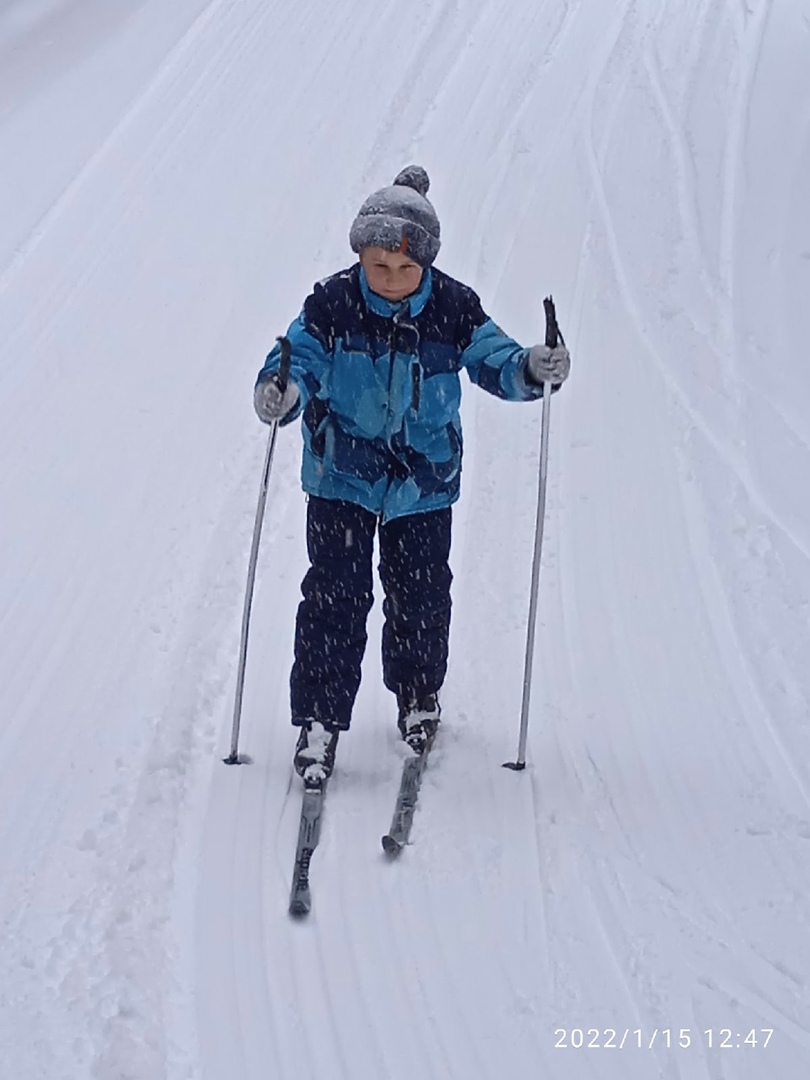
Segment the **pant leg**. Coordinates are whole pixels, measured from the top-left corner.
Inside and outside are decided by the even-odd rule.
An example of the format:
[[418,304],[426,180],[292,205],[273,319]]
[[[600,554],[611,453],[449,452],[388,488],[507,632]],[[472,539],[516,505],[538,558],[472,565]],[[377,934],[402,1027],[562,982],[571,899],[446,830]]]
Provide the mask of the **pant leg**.
[[452,575],[448,564],[451,538],[451,509],[446,509],[405,516],[380,526],[380,577],[385,591],[383,641],[383,673],[386,686],[398,695],[417,696],[437,691],[443,683],[447,667],[451,603],[450,590]]
[[311,565],[301,585],[303,598],[297,612],[293,665],[290,683],[293,724],[301,724],[309,718],[325,721],[343,729],[349,729],[353,704],[360,684],[361,664],[367,640],[366,621],[372,602],[372,553],[377,517],[353,503],[309,497],[307,509],[307,546]]

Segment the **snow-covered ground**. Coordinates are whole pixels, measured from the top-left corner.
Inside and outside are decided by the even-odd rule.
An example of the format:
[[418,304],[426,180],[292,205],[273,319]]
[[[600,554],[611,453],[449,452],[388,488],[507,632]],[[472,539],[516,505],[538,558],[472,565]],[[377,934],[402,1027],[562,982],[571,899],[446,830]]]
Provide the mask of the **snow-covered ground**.
[[[16,1080],[496,1080],[505,1075],[591,1080],[803,1080],[810,1071],[810,306],[810,0],[514,0],[353,0],[0,0],[0,1077]],[[285,915],[299,804],[286,706],[293,617],[305,561],[297,431],[284,431],[273,471],[254,608],[241,744],[255,764],[230,770],[219,762],[228,747],[245,573],[266,435],[250,405],[254,372],[316,278],[349,263],[347,228],[362,198],[411,160],[427,166],[444,234],[439,266],[476,286],[489,313],[526,344],[542,337],[542,296],[552,291],[576,367],[552,408],[551,471],[527,772],[500,769],[516,748],[536,491],[540,409],[504,404],[465,388],[465,491],[455,513],[453,640],[443,728],[424,785],[411,848],[389,866],[378,845],[391,813],[402,755],[378,664],[378,609],[353,728],[342,744],[312,878],[316,907],[303,925]]]

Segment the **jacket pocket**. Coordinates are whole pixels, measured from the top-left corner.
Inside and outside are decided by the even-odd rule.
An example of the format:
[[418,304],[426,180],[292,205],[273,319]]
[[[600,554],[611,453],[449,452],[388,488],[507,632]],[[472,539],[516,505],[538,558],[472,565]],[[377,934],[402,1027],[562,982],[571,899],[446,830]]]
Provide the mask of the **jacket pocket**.
[[303,419],[310,436],[310,446],[313,454],[320,460],[324,459],[327,426],[329,419],[329,410],[325,401],[317,397],[311,399],[306,406]]

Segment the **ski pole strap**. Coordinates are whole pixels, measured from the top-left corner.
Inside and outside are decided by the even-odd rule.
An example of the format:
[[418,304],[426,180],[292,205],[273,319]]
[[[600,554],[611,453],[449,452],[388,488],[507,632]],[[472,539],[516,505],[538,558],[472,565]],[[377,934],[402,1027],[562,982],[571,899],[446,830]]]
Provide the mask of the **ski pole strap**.
[[556,312],[552,296],[550,296],[544,299],[544,307],[546,319],[546,327],[545,342],[546,346],[553,349],[559,344],[565,344],[564,339],[557,323]]
[[280,364],[277,376],[277,384],[283,396],[288,386],[291,360],[291,344],[289,340],[286,336],[281,336],[276,339],[279,343],[280,347]]

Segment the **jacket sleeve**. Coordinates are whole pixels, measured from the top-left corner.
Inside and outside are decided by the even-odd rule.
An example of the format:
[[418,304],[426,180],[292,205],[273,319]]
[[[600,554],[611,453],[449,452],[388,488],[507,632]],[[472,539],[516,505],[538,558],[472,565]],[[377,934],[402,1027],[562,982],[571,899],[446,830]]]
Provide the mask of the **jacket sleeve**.
[[503,332],[484,311],[477,295],[471,289],[465,289],[465,299],[459,325],[459,340],[461,347],[460,364],[467,369],[470,379],[484,390],[504,400],[519,401],[529,401],[539,399],[543,394],[542,384],[537,384],[528,376],[527,367],[529,351]]
[[[281,420],[282,427],[298,417],[311,399],[319,394],[328,381],[328,373],[331,363],[332,335],[329,328],[329,312],[321,286],[316,286],[314,292],[308,297],[298,318],[291,323],[286,334],[291,346],[290,377],[296,384],[300,396],[296,408]],[[280,367],[280,345],[276,341],[257,377],[256,385],[274,375]]]
[[527,366],[529,350],[524,348],[497,326],[491,318],[487,317],[473,332],[469,343],[461,354],[460,363],[467,369],[470,379],[484,390],[504,400],[517,401],[531,401],[543,397],[543,385],[535,383],[528,375]]

